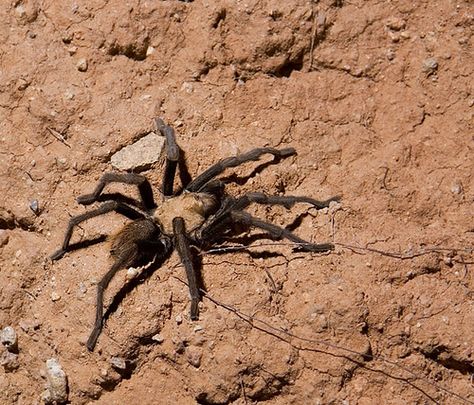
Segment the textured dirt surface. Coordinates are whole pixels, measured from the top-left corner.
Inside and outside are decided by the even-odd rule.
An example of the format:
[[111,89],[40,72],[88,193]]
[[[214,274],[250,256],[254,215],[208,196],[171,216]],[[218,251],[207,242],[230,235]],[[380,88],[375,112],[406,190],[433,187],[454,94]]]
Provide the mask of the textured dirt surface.
[[[22,0],[5,2],[0,16],[0,328],[11,325],[18,334],[18,364],[0,367],[0,404],[41,404],[46,359],[56,358],[68,376],[70,404],[108,404],[247,404],[265,401],[270,404],[474,403],[474,274],[473,167],[474,101],[473,2],[465,0],[436,2],[318,1],[146,1],[92,0],[80,1]],[[322,199],[341,194],[343,203],[319,212],[300,205],[292,209],[252,207],[251,213],[280,225],[291,225],[297,235],[316,242],[334,241],[338,248],[327,256],[293,252],[290,246],[277,244],[217,255],[203,254],[203,277],[209,297],[255,318],[249,323],[221,305],[204,298],[199,322],[188,319],[189,303],[184,271],[176,256],[125,295],[109,317],[93,354],[84,345],[93,323],[96,283],[111,264],[106,243],[69,253],[53,264],[48,256],[60,246],[68,219],[86,210],[74,201],[77,196],[91,191],[103,172],[111,170],[110,155],[152,130],[155,115],[175,127],[191,173],[195,175],[219,159],[257,146],[296,147],[298,154],[249,177],[257,163],[235,169],[240,184],[229,183],[230,194],[261,190],[271,194],[306,195]],[[89,221],[76,232],[73,241],[86,240],[118,230],[124,221],[114,214]],[[105,296],[108,304],[126,281],[126,271],[119,273]],[[161,184],[162,163],[144,172],[157,189]],[[117,371],[110,362],[114,356],[126,360],[126,369]],[[269,242],[259,238],[253,245]],[[126,193],[137,196],[131,186]]]

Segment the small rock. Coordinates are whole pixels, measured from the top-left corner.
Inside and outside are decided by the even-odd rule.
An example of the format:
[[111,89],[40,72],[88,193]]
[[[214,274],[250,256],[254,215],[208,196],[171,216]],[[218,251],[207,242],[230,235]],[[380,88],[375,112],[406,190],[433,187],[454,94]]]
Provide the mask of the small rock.
[[17,335],[15,331],[12,326],[8,326],[4,328],[3,328],[0,334],[0,340],[1,342],[6,348],[9,352],[13,352],[17,350]]
[[182,85],[181,89],[187,93],[189,94],[193,92],[194,91],[194,87],[192,83],[188,82],[184,82]]
[[181,315],[177,315],[175,319],[175,320],[178,325],[182,323],[183,320]]
[[156,335],[152,336],[152,340],[158,343],[159,344],[163,343],[164,342],[164,338],[159,334],[154,334]]
[[144,170],[150,167],[155,162],[159,161],[164,145],[165,141],[164,137],[160,136],[153,132],[140,139],[136,142],[123,148],[111,156],[111,163],[114,168],[121,170]]
[[390,29],[395,31],[399,31],[405,28],[406,24],[406,23],[403,19],[394,17],[392,17],[386,22],[386,26]]
[[201,363],[202,355],[202,351],[201,349],[197,347],[190,346],[186,348],[185,352],[188,363],[197,368],[199,368]]
[[80,58],[82,59],[79,59],[76,65],[77,69],[82,72],[83,72],[87,71],[88,67],[88,63],[86,59],[84,58]]
[[110,370],[102,369],[100,373],[100,377],[98,377],[94,379],[94,383],[105,389],[109,389],[109,391],[111,387],[114,387],[121,381],[122,377],[119,370],[109,369]]
[[390,49],[388,51],[387,49],[386,55],[387,59],[391,61],[392,60],[394,59],[396,55],[394,50]]
[[402,38],[406,40],[406,39],[410,39],[411,37],[411,36],[410,32],[406,31],[404,31],[400,33],[401,38]]
[[155,52],[155,48],[151,46],[148,46],[147,50],[146,51],[146,56],[149,56]]
[[0,247],[1,247],[7,244],[9,240],[8,230],[0,229]]
[[62,36],[62,39],[63,43],[68,44],[70,44],[72,42],[73,38],[73,34],[69,32],[64,32]]
[[64,93],[64,97],[66,100],[70,100],[74,99],[75,95],[74,91],[70,89],[66,89]]
[[447,265],[451,267],[452,267],[453,263],[453,261],[452,257],[446,256],[443,257],[443,262]]
[[78,290],[76,294],[76,295],[78,298],[82,298],[86,295],[87,291],[87,287],[85,283],[84,282],[80,282]]
[[436,59],[434,58],[428,58],[423,61],[423,72],[424,72],[429,75],[434,73],[437,71],[438,67],[438,63]]
[[68,402],[68,386],[67,377],[57,359],[51,358],[46,361],[46,367],[47,389],[42,396],[43,401],[47,404],[60,404]]
[[389,30],[388,35],[393,43],[398,43],[400,40],[400,35],[397,33]]
[[127,368],[126,360],[124,358],[115,356],[111,358],[110,362],[113,368],[122,371],[126,370]]
[[17,89],[20,91],[22,91],[26,89],[30,84],[30,82],[22,78],[20,78],[17,83]]
[[56,292],[52,292],[50,296],[52,301],[55,302],[61,299],[61,296]]
[[456,182],[456,183],[452,185],[451,190],[452,193],[455,194],[461,194],[463,192],[463,188],[461,184],[458,182]]
[[39,215],[40,211],[39,203],[38,200],[34,199],[35,200],[30,201],[29,207],[33,212],[35,215]]
[[34,22],[37,18],[38,14],[38,9],[35,2],[30,1],[28,2],[14,2],[17,4],[15,8],[15,15],[20,24],[23,25]]
[[198,332],[203,330],[203,327],[200,325],[196,325],[194,328],[194,332]]
[[26,319],[28,320],[21,320],[19,323],[20,328],[25,332],[31,335],[36,330],[40,328],[41,324],[36,320],[30,320]]
[[0,357],[0,363],[1,365],[4,369],[6,373],[11,372],[15,370],[19,367],[18,356],[17,354],[9,352],[10,351],[4,351]]

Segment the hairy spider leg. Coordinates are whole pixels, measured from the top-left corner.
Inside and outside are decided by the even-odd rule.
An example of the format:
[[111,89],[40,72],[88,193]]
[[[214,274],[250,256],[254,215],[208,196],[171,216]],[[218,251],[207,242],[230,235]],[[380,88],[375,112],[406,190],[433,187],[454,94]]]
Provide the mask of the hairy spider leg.
[[113,183],[119,183],[137,185],[143,204],[146,209],[151,209],[156,207],[151,186],[148,180],[144,176],[133,173],[105,173],[101,178],[95,190],[91,194],[87,194],[77,197],[77,202],[83,205],[89,205],[97,201],[106,185]]
[[222,173],[225,169],[238,166],[249,161],[257,161],[263,154],[272,154],[277,159],[284,158],[295,154],[296,152],[294,148],[289,148],[279,149],[268,147],[257,148],[245,153],[233,157],[229,157],[221,160],[214,165],[210,167],[192,181],[186,188],[187,191],[194,192],[198,192],[210,181],[218,175]]
[[116,272],[127,265],[128,262],[133,262],[134,257],[125,257],[118,260],[114,263],[110,269],[103,277],[97,285],[96,310],[96,316],[94,325],[91,333],[87,341],[86,345],[89,351],[93,351],[99,336],[102,330],[103,324],[103,295],[105,290],[109,284]]
[[184,218],[179,217],[173,218],[173,230],[175,238],[175,245],[186,272],[191,300],[190,316],[192,320],[198,320],[199,310],[198,304],[201,298],[196,271],[192,261],[190,246],[188,238],[186,234]]
[[108,272],[104,275],[97,285],[96,317],[94,325],[87,343],[87,347],[91,352],[94,348],[103,326],[104,321],[103,306],[104,308],[103,299],[104,293],[112,279],[118,270],[139,264],[141,260],[148,260],[152,254],[158,255],[159,252],[164,256],[168,253],[171,246],[171,242],[168,238],[163,236],[156,225],[151,220],[145,219],[139,219],[128,224],[117,234],[112,239],[111,254],[115,261]]
[[68,249],[71,238],[75,227],[82,222],[92,218],[98,216],[114,211],[123,215],[130,219],[144,218],[144,215],[138,209],[123,203],[115,201],[109,201],[104,203],[98,208],[71,218],[69,221],[65,234],[62,247],[50,256],[52,260],[57,260],[64,256]]
[[329,207],[330,202],[336,202],[340,201],[340,196],[332,197],[326,200],[321,201],[305,196],[279,196],[269,195],[259,192],[245,194],[236,199],[233,208],[235,210],[242,210],[252,203],[271,205],[282,205],[288,209],[293,207],[297,203],[307,203],[313,205],[317,209],[321,209]]
[[333,243],[315,244],[307,241],[295,235],[286,229],[281,227],[259,219],[252,216],[248,213],[243,211],[231,211],[230,214],[232,218],[235,222],[241,223],[247,226],[256,227],[265,230],[273,237],[280,239],[285,238],[296,243],[300,244],[299,248],[305,251],[316,252],[316,253],[329,251],[334,249]]
[[162,188],[162,192],[164,196],[169,196],[173,195],[173,188],[176,171],[180,156],[180,149],[176,141],[175,133],[172,127],[166,125],[161,118],[155,118],[155,126],[165,138],[166,150],[166,162]]
[[267,195],[263,193],[256,192],[254,193],[248,193],[236,198],[229,197],[224,201],[219,210],[204,226],[199,232],[199,237],[206,241],[211,242],[215,234],[219,234],[232,222],[230,213],[233,211],[241,211],[249,205],[253,203],[272,205],[281,205],[289,209],[296,203],[307,203],[312,205],[317,209],[328,208],[331,201],[340,201],[340,196],[335,196],[323,201],[319,201],[306,196],[279,196]]
[[209,181],[206,185],[201,188],[200,192],[202,193],[206,193],[214,195],[218,200],[222,200],[220,199],[224,196],[225,188],[225,182],[218,179],[216,179]]

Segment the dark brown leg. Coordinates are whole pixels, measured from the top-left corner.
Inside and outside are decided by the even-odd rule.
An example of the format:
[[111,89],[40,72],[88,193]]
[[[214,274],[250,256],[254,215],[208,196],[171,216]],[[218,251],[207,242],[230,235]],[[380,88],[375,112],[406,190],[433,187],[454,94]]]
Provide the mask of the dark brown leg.
[[130,222],[124,227],[121,232],[116,235],[111,247],[111,254],[115,261],[111,268],[102,278],[97,286],[96,316],[94,326],[87,342],[87,348],[92,351],[101,332],[104,320],[103,305],[103,301],[104,293],[112,279],[118,270],[139,264],[142,260],[151,261],[154,253],[157,256],[164,257],[167,255],[171,246],[171,241],[166,236],[162,235],[158,228],[151,220],[146,219]]
[[90,335],[87,341],[87,347],[89,351],[93,351],[96,344],[98,338],[102,330],[103,324],[103,298],[104,292],[107,287],[115,274],[119,270],[129,265],[133,262],[134,258],[133,255],[129,257],[120,259],[115,262],[111,268],[104,276],[100,281],[97,286],[96,312],[96,316],[94,326]]
[[119,202],[113,201],[107,201],[98,208],[77,216],[71,218],[68,224],[63,243],[61,248],[51,255],[51,260],[57,260],[64,256],[68,249],[71,238],[75,227],[82,222],[92,218],[98,216],[114,211],[115,211],[131,219],[136,219],[144,216],[143,214],[135,208]]
[[267,147],[265,148],[257,148],[243,154],[233,157],[226,158],[220,161],[206,170],[192,181],[185,189],[192,192],[199,192],[207,183],[218,175],[222,173],[225,169],[238,166],[246,162],[253,161],[257,161],[263,154],[270,154],[279,159],[296,154],[295,148],[274,149],[276,148]]
[[295,235],[291,232],[283,228],[259,219],[252,216],[246,212],[242,211],[233,211],[229,213],[235,222],[241,223],[247,226],[256,227],[265,230],[273,237],[279,239],[285,238],[291,241],[298,243],[301,250],[313,252],[326,252],[334,249],[334,245],[330,243],[316,244],[309,242]]
[[144,176],[133,173],[105,173],[101,178],[95,190],[90,194],[81,195],[77,198],[77,202],[83,205],[89,205],[96,201],[97,201],[105,186],[111,183],[122,183],[126,184],[137,185],[140,193],[141,199],[146,209],[154,208],[156,205],[154,201],[152,189],[150,183]]
[[173,195],[173,187],[176,170],[179,160],[180,155],[180,151],[179,147],[176,142],[175,134],[173,128],[165,124],[161,118],[155,118],[155,123],[156,127],[161,133],[165,137],[166,143],[166,163],[164,176],[163,180],[162,191],[163,195],[168,196]]
[[183,218],[178,217],[173,219],[173,230],[176,242],[175,243],[176,248],[186,271],[191,299],[191,303],[190,316],[192,320],[198,320],[199,310],[198,304],[201,298],[199,290],[197,274],[192,261],[191,252],[188,239],[186,235],[185,224]]
[[257,192],[246,194],[236,199],[233,208],[235,210],[242,210],[252,203],[272,205],[282,205],[289,209],[296,203],[307,203],[313,205],[317,209],[321,209],[329,207],[330,202],[335,201],[340,201],[340,197],[336,196],[324,201],[320,201],[304,196],[275,196]]
[[232,221],[230,213],[233,211],[241,211],[252,203],[275,205],[282,205],[289,209],[296,203],[307,203],[312,205],[317,209],[327,208],[332,201],[339,201],[340,197],[336,196],[324,201],[315,200],[309,197],[301,196],[269,196],[262,193],[248,193],[236,199],[232,198],[228,198],[223,203],[220,209],[204,226],[199,233],[199,238],[211,242],[214,235],[221,234],[222,230],[229,226]]

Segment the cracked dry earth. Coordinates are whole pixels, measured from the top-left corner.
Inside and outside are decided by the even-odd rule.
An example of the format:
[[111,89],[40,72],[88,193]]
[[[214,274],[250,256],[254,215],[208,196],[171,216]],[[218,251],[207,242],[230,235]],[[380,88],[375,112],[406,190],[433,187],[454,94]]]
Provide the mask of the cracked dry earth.
[[[474,403],[474,307],[473,202],[474,66],[473,39],[474,5],[471,1],[255,1],[149,1],[87,0],[83,1],[19,0],[2,2],[0,16],[0,328],[12,327],[17,337],[17,350],[9,347],[6,337],[1,348],[0,404],[38,404],[48,401],[42,394],[48,384],[46,362],[55,359],[67,376],[67,401],[72,404],[252,404],[385,404]],[[292,229],[298,235],[314,242],[335,241],[336,251],[322,255],[293,252],[290,245],[271,243],[258,231],[238,239],[250,246],[245,250],[202,255],[202,275],[209,298],[203,299],[199,322],[188,319],[189,301],[184,272],[176,255],[125,294],[109,316],[94,353],[84,347],[93,322],[96,284],[111,264],[106,243],[99,243],[67,254],[62,260],[52,263],[48,256],[60,246],[68,219],[86,210],[74,201],[77,196],[91,191],[103,172],[111,171],[110,156],[152,130],[157,115],[175,128],[191,174],[196,174],[221,158],[259,146],[295,147],[299,153],[252,176],[257,162],[227,172],[230,194],[261,190],[271,194],[305,195],[321,199],[341,194],[343,202],[319,212],[300,204],[291,210],[254,206],[249,211],[261,218]],[[111,214],[82,224],[73,241],[86,241],[117,231],[125,221]],[[118,273],[106,295],[107,305],[127,281],[126,270]],[[143,171],[157,190],[161,184],[162,160]],[[133,186],[122,190],[135,197]]]

